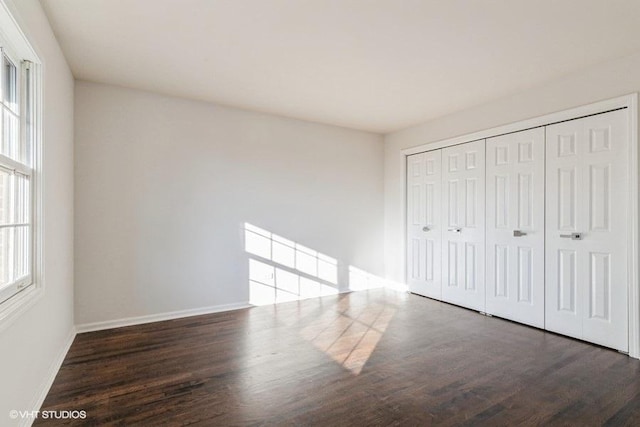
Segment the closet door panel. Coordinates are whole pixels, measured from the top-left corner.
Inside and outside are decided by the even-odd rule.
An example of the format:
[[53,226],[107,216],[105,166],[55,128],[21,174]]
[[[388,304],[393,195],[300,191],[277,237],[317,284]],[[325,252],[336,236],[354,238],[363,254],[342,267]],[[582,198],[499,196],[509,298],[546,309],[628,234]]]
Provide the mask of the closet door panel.
[[547,189],[546,321],[547,329],[624,351],[628,350],[627,265],[627,250],[628,144],[628,126],[625,111],[618,111],[553,125],[547,127]]
[[485,141],[481,140],[442,149],[442,217],[445,222],[442,235],[443,276],[442,285],[442,300],[484,312],[485,304],[485,287],[484,283],[485,249],[484,237],[485,233],[484,211],[485,207]]
[[407,274],[410,291],[417,294],[437,299],[441,299],[441,254],[442,226],[440,205],[441,201],[441,150],[434,151],[408,156],[407,161],[407,247],[408,263]]
[[491,314],[538,327],[544,327],[544,128],[539,128],[487,139],[486,250],[487,261],[486,302],[486,312]]
[[587,274],[586,289],[583,302],[584,310],[583,339],[628,352],[628,328],[627,239],[628,233],[627,204],[629,188],[628,153],[629,140],[626,114],[623,110],[584,119],[584,133],[588,147],[584,155],[583,176],[586,197],[585,228],[587,234],[584,239],[586,255],[585,260]]

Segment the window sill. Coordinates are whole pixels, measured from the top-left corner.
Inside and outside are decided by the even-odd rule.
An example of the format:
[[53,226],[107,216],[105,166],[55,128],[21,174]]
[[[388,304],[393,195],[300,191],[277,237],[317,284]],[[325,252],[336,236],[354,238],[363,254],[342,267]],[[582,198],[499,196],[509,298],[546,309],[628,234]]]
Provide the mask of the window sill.
[[13,297],[3,302],[0,306],[0,332],[6,329],[15,322],[15,320],[30,308],[43,296],[44,292],[43,288],[32,284],[29,288],[24,290]]

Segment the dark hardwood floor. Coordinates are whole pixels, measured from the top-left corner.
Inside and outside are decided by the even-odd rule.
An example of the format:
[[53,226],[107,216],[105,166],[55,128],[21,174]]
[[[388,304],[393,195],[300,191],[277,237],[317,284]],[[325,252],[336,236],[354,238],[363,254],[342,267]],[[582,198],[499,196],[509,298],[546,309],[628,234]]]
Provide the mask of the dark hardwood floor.
[[215,426],[236,425],[317,425],[326,426],[447,425],[491,426],[504,425],[640,425],[640,362],[616,352],[424,298],[387,290],[369,290],[350,294],[155,323],[77,335],[41,410],[87,410],[87,420],[75,421],[38,420],[34,425],[140,425],[144,426],[183,425]]

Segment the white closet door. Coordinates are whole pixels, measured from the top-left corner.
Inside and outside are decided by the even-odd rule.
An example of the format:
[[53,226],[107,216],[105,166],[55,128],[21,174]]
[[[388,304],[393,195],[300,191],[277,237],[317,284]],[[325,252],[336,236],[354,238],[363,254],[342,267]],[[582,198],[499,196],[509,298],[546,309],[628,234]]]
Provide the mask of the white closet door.
[[442,178],[443,185],[442,212],[444,223],[442,252],[443,260],[443,275],[442,300],[481,311],[485,309],[484,260],[485,238],[485,141],[481,140],[442,149]]
[[558,332],[624,351],[628,351],[627,296],[627,216],[629,212],[627,205],[629,173],[627,164],[629,137],[626,111],[616,111],[546,127],[547,186],[546,233],[546,329]]
[[407,226],[408,282],[411,292],[433,298],[441,299],[441,253],[442,227],[440,206],[441,202],[441,150],[434,151],[408,156],[407,171]]
[[487,139],[487,181],[486,278],[486,312],[502,317],[538,327],[544,327],[544,142],[545,132],[543,128],[530,130]]

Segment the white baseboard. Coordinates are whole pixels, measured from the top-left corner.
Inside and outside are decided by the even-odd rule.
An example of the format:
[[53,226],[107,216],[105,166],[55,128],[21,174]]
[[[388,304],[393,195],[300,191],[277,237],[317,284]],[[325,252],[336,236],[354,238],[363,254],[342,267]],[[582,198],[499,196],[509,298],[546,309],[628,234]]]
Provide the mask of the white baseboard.
[[[112,320],[88,323],[76,325],[76,329],[77,333],[84,333],[136,325],[155,322],[207,314],[243,309],[253,307],[253,305],[246,303],[234,303],[228,304],[197,308],[140,316]],[[342,289],[337,293],[341,294],[353,292],[349,289]]]
[[213,306],[162,313],[112,320],[82,324],[76,326],[77,333],[83,333],[136,325],[174,319],[214,313],[234,310],[252,307],[252,305],[245,303],[234,303],[230,304]]
[[[76,328],[72,327],[67,337],[63,346],[51,364],[44,380],[40,387],[39,392],[31,407],[33,412],[41,409],[43,403],[68,352],[76,336]],[[28,427],[32,425],[36,418],[26,417],[21,420],[19,425],[22,427]]]

